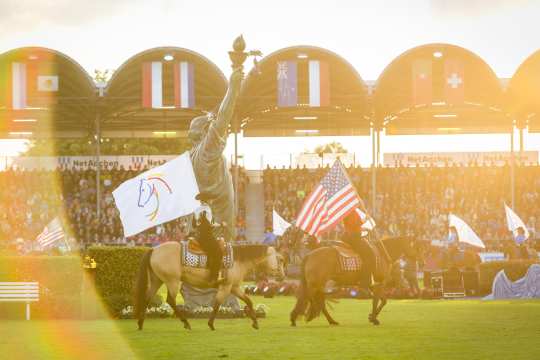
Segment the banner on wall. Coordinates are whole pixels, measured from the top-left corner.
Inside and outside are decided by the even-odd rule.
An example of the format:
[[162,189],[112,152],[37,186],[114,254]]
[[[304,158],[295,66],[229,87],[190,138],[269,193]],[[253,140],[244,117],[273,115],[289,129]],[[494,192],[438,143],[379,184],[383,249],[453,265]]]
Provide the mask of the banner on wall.
[[[481,165],[489,165],[502,166],[511,161],[511,152],[506,152],[502,151],[500,152],[437,152],[415,153],[385,153],[383,157],[384,166],[392,167],[397,166],[411,167],[418,166],[437,166],[441,167],[453,164],[458,164],[467,165],[471,163],[475,163]],[[514,155],[517,162],[523,164],[538,164],[538,151],[525,151],[521,153],[515,151]]]
[[[0,169],[12,168],[22,170],[54,170],[58,168],[79,170],[94,169],[97,164],[97,158],[93,156],[62,156],[60,157],[6,157],[0,163]],[[152,155],[150,156],[101,156],[99,162],[102,169],[123,168],[127,170],[132,169],[152,168],[161,165],[175,157],[175,155]]]

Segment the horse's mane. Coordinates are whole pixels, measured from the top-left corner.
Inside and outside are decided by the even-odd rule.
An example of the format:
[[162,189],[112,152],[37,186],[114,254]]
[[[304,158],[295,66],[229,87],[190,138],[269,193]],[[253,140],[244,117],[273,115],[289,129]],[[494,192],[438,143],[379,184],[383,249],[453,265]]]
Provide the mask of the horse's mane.
[[267,245],[260,244],[238,245],[233,245],[234,259],[241,262],[253,260],[258,259],[266,255],[268,247]]

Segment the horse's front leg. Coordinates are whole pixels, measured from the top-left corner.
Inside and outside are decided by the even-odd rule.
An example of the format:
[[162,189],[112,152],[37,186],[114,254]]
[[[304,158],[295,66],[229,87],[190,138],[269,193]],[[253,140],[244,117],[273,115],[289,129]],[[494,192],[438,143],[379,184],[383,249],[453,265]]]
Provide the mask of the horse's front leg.
[[373,286],[373,291],[372,289],[373,294],[372,305],[372,310],[368,317],[369,321],[375,325],[379,325],[379,321],[377,319],[378,312],[377,311],[379,307],[379,302],[381,298],[381,286],[377,284]]
[[220,285],[216,294],[213,305],[213,310],[211,314],[208,322],[208,326],[209,326],[211,330],[215,330],[214,323],[216,317],[218,312],[221,305],[224,301],[226,297],[230,294],[231,290],[231,284],[222,284],[224,285]]
[[233,294],[243,301],[246,305],[245,311],[247,315],[251,318],[252,322],[252,327],[255,329],[259,329],[258,322],[256,315],[256,313],[251,300],[240,287],[240,286],[237,285],[232,287],[231,292]]

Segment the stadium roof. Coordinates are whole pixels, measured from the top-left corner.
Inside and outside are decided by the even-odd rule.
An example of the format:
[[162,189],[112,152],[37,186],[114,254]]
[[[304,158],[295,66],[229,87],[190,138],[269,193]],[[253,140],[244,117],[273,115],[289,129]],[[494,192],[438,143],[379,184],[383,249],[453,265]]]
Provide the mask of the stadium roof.
[[517,119],[517,123],[519,127],[529,126],[529,132],[540,132],[540,51],[537,51],[528,57],[519,67],[510,81],[508,91],[508,106],[515,115]]
[[76,62],[66,55],[54,50],[38,47],[25,47],[11,50],[0,54],[0,137],[6,138],[35,137],[70,137],[87,136],[91,134],[93,129],[95,89],[94,83],[85,70]]
[[[188,128],[191,119],[207,112],[214,111],[225,94],[227,82],[223,74],[216,65],[200,54],[186,49],[175,47],[160,47],[141,52],[127,60],[113,75],[106,86],[104,103],[105,109],[101,128],[103,136],[116,137],[134,136],[145,137],[156,135],[182,136]],[[147,77],[147,83],[143,86],[144,68],[152,63],[157,63],[162,76],[162,100],[159,105],[143,106],[144,91],[148,89],[147,96],[151,96],[152,79],[152,69]],[[193,89],[192,97],[186,102],[179,103],[179,91]],[[181,70],[181,62],[186,66]]]
[[[370,110],[368,104],[368,88],[355,69],[342,57],[328,50],[311,46],[295,46],[279,50],[263,58],[256,68],[249,73],[244,84],[239,106],[244,136],[345,135],[368,135],[370,130]],[[281,85],[282,90],[291,90],[295,95],[291,98],[287,98],[287,107],[283,103],[284,95],[278,96],[278,63],[284,64],[290,68],[285,76],[293,81]],[[281,106],[277,105],[282,100]]]
[[499,80],[491,68],[479,57],[468,50],[454,45],[444,44],[429,44],[413,48],[400,55],[388,65],[378,79],[374,97],[375,125],[380,128],[385,127],[388,135],[409,134],[487,133],[509,132],[512,126],[511,118],[503,110],[503,91]]

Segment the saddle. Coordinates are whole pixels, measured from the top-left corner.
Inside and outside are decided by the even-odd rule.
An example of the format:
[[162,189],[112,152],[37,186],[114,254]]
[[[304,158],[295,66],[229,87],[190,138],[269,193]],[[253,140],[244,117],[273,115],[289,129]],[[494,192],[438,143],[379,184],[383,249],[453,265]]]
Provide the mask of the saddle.
[[[190,240],[180,242],[181,248],[181,262],[183,266],[197,268],[202,268],[206,269],[208,266],[208,256],[202,249],[198,241],[194,239],[188,239]],[[231,243],[222,240],[218,242],[224,255],[222,262],[222,269],[228,269],[232,268],[234,261],[233,248]]]
[[333,248],[337,251],[339,260],[340,268],[340,272],[355,272],[360,271],[361,266],[362,262],[360,257],[353,249],[350,245],[344,242],[340,241],[328,241],[325,245]]

